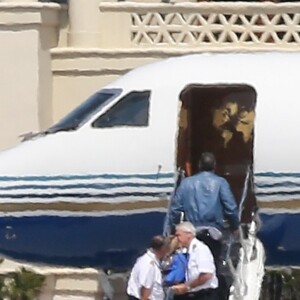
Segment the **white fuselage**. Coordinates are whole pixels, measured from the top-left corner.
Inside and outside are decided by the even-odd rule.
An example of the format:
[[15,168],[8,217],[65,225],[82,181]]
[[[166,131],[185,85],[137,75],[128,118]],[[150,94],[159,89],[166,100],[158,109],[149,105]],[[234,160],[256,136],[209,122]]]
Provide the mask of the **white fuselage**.
[[[64,131],[38,136],[0,154],[0,177],[1,193],[0,204],[8,203],[22,205],[5,212],[11,216],[42,216],[46,215],[66,216],[90,216],[125,215],[146,212],[160,212],[165,211],[169,197],[174,189],[176,174],[176,166],[179,102],[180,93],[189,84],[215,85],[224,84],[239,84],[251,86],[257,92],[256,116],[254,130],[254,173],[256,198],[259,203],[280,203],[280,207],[271,205],[264,209],[291,211],[288,201],[299,201],[300,191],[299,183],[300,165],[297,158],[300,151],[300,134],[298,70],[300,69],[300,53],[273,53],[262,53],[199,54],[170,59],[133,70],[108,86],[103,90],[120,89],[120,93],[92,114],[73,131]],[[93,128],[92,123],[132,91],[151,91],[148,126],[120,126],[105,128]],[[73,209],[71,205],[78,203],[84,204],[97,203],[99,208]],[[44,204],[33,209],[28,209],[28,203]],[[44,206],[56,202],[58,206]],[[62,207],[60,203],[69,204]]]

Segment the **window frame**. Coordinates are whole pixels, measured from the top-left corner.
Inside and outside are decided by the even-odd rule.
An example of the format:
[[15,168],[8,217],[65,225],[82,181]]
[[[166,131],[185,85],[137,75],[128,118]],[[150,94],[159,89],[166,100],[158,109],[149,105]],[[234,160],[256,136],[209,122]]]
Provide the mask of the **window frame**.
[[[150,125],[150,118],[151,102],[152,90],[150,89],[145,89],[141,90],[133,90],[127,91],[121,95],[119,95],[119,98],[114,101],[110,103],[112,105],[106,106],[107,109],[93,119],[92,119],[90,123],[90,127],[93,129],[106,129],[127,128],[148,128]],[[119,104],[128,96],[133,93],[148,93],[148,111],[147,109],[148,115],[147,124],[145,125],[130,125],[126,124],[109,126],[102,127],[98,127],[94,126],[95,123],[98,119],[103,117],[116,107]]]
[[85,125],[90,123],[90,121],[94,120],[94,118],[98,116],[100,112],[112,103],[120,96],[122,92],[122,88],[104,88],[100,90],[99,90],[91,95],[80,104],[73,109],[64,116],[50,127],[46,130],[50,133],[54,133],[60,131],[64,131],[66,130],[61,130],[55,131],[54,128],[56,127],[65,119],[80,107],[86,103],[86,102],[97,94],[102,93],[110,93],[113,95],[112,96],[102,103],[93,111],[89,114],[88,114],[79,122],[74,130],[76,131],[85,127]]

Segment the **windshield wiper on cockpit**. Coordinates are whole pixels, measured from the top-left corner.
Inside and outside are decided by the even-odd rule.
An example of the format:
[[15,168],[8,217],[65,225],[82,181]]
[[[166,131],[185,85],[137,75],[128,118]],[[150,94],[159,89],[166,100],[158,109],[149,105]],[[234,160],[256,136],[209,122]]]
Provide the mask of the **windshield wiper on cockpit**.
[[48,129],[40,133],[46,134],[44,135],[51,134],[52,134],[63,131],[73,131],[77,129],[79,125],[80,124],[70,124],[67,126],[68,125],[63,126],[59,127],[61,126],[55,126],[51,127]]
[[20,139],[21,137],[21,142],[31,140],[36,137],[43,136],[50,134],[53,134],[58,132],[67,131],[72,131],[76,130],[78,126],[70,126],[68,127],[53,127],[48,129],[44,131],[34,132],[30,132],[23,134],[19,135]]
[[89,118],[100,110],[103,106],[114,98],[121,93],[121,89],[107,89],[96,93],[90,97],[83,103],[72,111],[57,123],[48,129],[46,130],[45,134],[50,134],[55,133],[61,131],[70,131],[78,129],[81,125],[85,123]]

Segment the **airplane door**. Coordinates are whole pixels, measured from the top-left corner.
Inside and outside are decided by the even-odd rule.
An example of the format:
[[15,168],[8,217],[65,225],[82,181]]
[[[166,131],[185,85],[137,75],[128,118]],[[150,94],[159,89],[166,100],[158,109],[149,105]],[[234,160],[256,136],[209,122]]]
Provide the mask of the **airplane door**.
[[[216,173],[226,178],[229,182],[238,203],[242,202],[245,186],[247,186],[247,200],[245,204],[241,203],[244,207],[243,221],[248,222],[251,218],[251,212],[256,204],[252,186],[253,164],[253,143],[254,137],[253,133],[255,113],[256,97],[256,92],[251,86],[245,85],[198,85],[194,84],[186,87],[182,92],[180,98],[182,102],[179,127],[177,163],[179,167],[185,170],[187,175],[191,175],[198,172],[198,162],[202,152],[211,152],[215,154],[217,162]],[[248,185],[245,185],[247,179]]]

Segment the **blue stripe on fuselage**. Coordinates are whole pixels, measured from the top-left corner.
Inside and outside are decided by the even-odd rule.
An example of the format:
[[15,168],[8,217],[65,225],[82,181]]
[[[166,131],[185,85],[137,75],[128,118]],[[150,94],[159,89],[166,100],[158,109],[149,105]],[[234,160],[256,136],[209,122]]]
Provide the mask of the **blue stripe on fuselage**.
[[[115,268],[130,267],[138,255],[147,247],[152,236],[162,232],[165,213],[161,212],[150,212],[146,213],[119,216],[93,217],[86,216],[82,217],[37,216],[29,217],[0,217],[0,253],[5,254],[13,258],[49,264],[59,264],[67,266],[85,266],[109,268]],[[300,225],[300,214],[290,214],[286,213],[276,214],[270,214],[260,213],[263,225],[258,235],[265,247],[267,258],[266,265],[300,266],[300,241],[297,229]]]
[[23,198],[34,199],[42,198],[45,199],[66,198],[79,199],[83,198],[98,199],[109,199],[129,197],[160,197],[164,195],[168,196],[171,193],[165,193],[162,191],[158,192],[143,192],[113,193],[109,194],[101,193],[97,194],[81,193],[60,193],[38,194],[33,194],[29,193],[21,194],[0,194],[0,199],[4,198],[5,199],[25,199]]
[[285,177],[289,177],[300,178],[300,173],[293,173],[277,172],[278,173],[272,172],[259,172],[254,174],[255,177],[261,177],[272,178],[272,177],[276,178]]
[[79,180],[100,179],[149,179],[153,180],[166,179],[171,178],[169,179],[174,179],[174,173],[158,173],[156,174],[107,174],[73,175],[41,176],[0,176],[0,181],[38,181],[61,180]]
[[[289,195],[293,196],[300,197],[300,190],[298,191],[277,191],[273,192],[269,191],[265,192],[256,192],[255,195],[259,197],[260,196],[289,196]],[[280,197],[279,198],[280,200]]]
[[149,212],[147,213],[117,216],[95,217],[65,217],[51,216],[29,217],[4,217],[0,218],[0,253],[4,254],[16,259],[27,260],[33,262],[38,262],[68,266],[86,266],[106,268],[116,268],[131,267],[138,255],[148,247],[150,239],[155,235],[162,233],[163,222],[166,213],[160,212]]
[[126,188],[130,187],[145,188],[143,187],[150,188],[173,188],[175,184],[171,183],[139,183],[126,182],[122,183],[101,183],[81,184],[83,183],[78,184],[74,184],[54,185],[55,184],[50,185],[30,184],[20,185],[16,185],[1,187],[0,185],[0,190],[5,191],[15,190],[30,189],[39,189],[43,190],[52,189],[62,189],[60,190],[69,189],[95,189],[102,190],[118,188]]
[[[160,197],[171,193],[174,186],[174,173],[160,173],[158,174],[124,174],[120,175],[114,174],[90,175],[70,175],[56,176],[0,176],[0,199],[59,199],[63,198],[70,199],[80,199],[84,198],[91,199],[108,199],[130,197]],[[1,181],[6,183],[1,187]],[[106,180],[112,180],[112,183]],[[131,191],[125,190],[131,188]],[[13,185],[9,184],[13,181]],[[35,191],[28,191],[30,189]],[[77,190],[82,189],[81,192]],[[52,190],[48,192],[51,188]]]
[[255,186],[258,188],[270,188],[287,187],[285,188],[294,187],[300,187],[300,182],[296,182],[284,181],[283,182],[271,183],[255,183]]
[[266,261],[266,265],[280,265],[287,266],[291,265],[296,266],[300,266],[300,244],[299,233],[298,228],[300,228],[300,213],[278,213],[270,214],[260,213],[260,217],[263,225],[258,234],[258,236],[262,241],[265,247],[267,260]]

